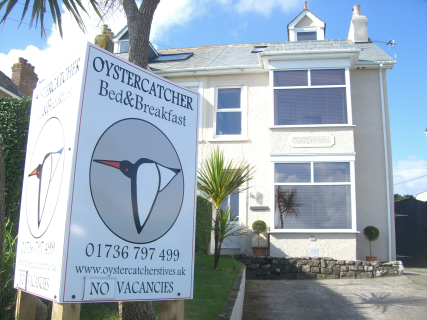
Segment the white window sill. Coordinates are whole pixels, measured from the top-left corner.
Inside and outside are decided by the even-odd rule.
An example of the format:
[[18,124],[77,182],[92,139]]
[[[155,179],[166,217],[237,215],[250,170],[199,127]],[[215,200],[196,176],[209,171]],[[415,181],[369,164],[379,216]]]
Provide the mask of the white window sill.
[[325,128],[344,127],[355,127],[355,125],[343,124],[330,124],[326,125],[283,125],[271,126],[268,128],[273,129],[277,129],[296,128]]
[[248,141],[249,139],[245,136],[238,136],[234,137],[222,137],[210,139],[206,140],[209,142],[229,142],[244,141]]
[[281,230],[276,230],[268,231],[267,233],[275,234],[292,233],[300,233],[298,234],[305,233],[309,234],[324,233],[341,233],[358,234],[361,232],[360,231],[341,229],[323,229],[325,230],[319,229],[286,229],[288,230],[285,229]]

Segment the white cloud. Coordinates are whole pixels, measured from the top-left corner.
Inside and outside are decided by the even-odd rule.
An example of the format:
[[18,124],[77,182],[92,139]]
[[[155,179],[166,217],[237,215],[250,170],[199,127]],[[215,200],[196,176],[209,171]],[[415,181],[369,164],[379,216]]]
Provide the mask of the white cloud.
[[[394,193],[404,195],[409,194],[414,196],[418,193],[420,193],[427,190],[427,160],[418,159],[417,157],[413,156],[408,156],[407,159],[398,161],[397,164],[393,164],[393,173]],[[426,176],[418,179],[414,179],[422,176]]]
[[[11,76],[11,66],[18,61],[18,57],[24,57],[33,65],[40,79],[44,79],[53,73],[81,49],[85,47],[86,41],[93,42],[96,35],[100,33],[100,26],[106,22],[115,34],[126,25],[125,15],[121,12],[116,12],[113,17],[109,17],[107,21],[100,22],[93,10],[87,9],[92,18],[83,13],[83,17],[87,30],[86,35],[81,31],[72,17],[66,10],[63,5],[63,28],[64,36],[62,40],[57,32],[52,32],[47,38],[46,45],[42,48],[30,46],[23,50],[12,50],[7,54],[0,53],[0,70]],[[153,43],[166,44],[169,30],[178,26],[184,26],[194,19],[207,15],[213,10],[233,11],[242,14],[249,12],[253,12],[264,15],[268,15],[277,7],[284,11],[292,10],[297,4],[301,6],[301,1],[291,0],[269,0],[265,1],[255,0],[162,0],[155,12],[151,30],[151,39]],[[235,36],[238,36],[237,31],[242,30],[238,27],[235,31]],[[56,26],[52,25],[50,30],[56,30]]]
[[[29,46],[23,50],[12,50],[7,54],[0,54],[0,69],[11,77],[11,66],[18,61],[18,57],[23,57],[28,60],[31,64],[35,66],[35,71],[41,80],[49,76],[53,73],[80,50],[84,48],[87,41],[94,42],[95,36],[100,33],[102,22],[99,22],[99,19],[93,11],[87,10],[92,18],[84,14],[82,16],[87,30],[86,34],[82,32],[75,21],[63,6],[62,8],[63,12],[62,18],[63,32],[63,39],[61,39],[59,32],[55,31],[47,36],[45,48],[37,48],[33,46]],[[119,30],[127,23],[123,14],[117,14],[105,22],[114,30]],[[57,30],[53,24],[50,28],[47,26],[45,27],[51,30]]]
[[256,12],[261,14],[267,16],[277,7],[280,7],[282,11],[286,12],[290,11],[299,6],[301,6],[301,12],[303,8],[302,5],[302,1],[298,0],[268,0],[264,1],[258,0],[239,0],[235,6],[236,10],[240,13],[249,12]]

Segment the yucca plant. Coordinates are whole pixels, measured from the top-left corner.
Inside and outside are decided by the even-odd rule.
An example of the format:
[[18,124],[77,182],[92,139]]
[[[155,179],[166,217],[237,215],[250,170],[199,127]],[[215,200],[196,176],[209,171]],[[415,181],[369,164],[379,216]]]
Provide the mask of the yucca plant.
[[285,189],[284,191],[280,185],[276,190],[276,197],[275,195],[276,203],[276,208],[279,210],[281,222],[281,228],[285,227],[284,226],[283,219],[283,214],[286,217],[293,217],[297,218],[299,214],[299,207],[302,206],[299,199],[298,192],[296,188],[292,189]]
[[[202,162],[198,171],[198,190],[214,205],[215,211],[214,227],[214,231],[220,229],[220,209],[221,205],[228,197],[246,190],[246,188],[241,188],[245,183],[252,179],[254,167],[243,161],[234,165],[233,160],[226,162],[224,156],[224,152],[217,147],[212,150],[210,156]],[[221,245],[219,242],[219,233],[215,232],[214,235],[215,244],[214,263],[214,268],[217,269],[221,249]]]
[[[225,210],[221,209],[218,214],[218,219],[219,223],[217,225],[215,219],[211,219],[213,220],[212,230],[214,231],[215,237],[218,237],[218,245],[220,250],[223,243],[227,246],[225,242],[226,239],[230,239],[232,237],[241,235],[247,233],[247,227],[242,227],[238,228],[236,227],[237,223],[237,218],[230,218],[231,207],[227,207]],[[232,255],[233,261],[234,264],[234,258]],[[235,270],[235,264],[234,267]]]

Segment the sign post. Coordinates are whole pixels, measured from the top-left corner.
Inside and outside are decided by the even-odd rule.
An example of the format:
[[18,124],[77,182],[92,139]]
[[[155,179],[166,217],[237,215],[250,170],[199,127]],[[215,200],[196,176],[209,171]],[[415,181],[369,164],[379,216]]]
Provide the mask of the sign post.
[[32,106],[22,196],[14,287],[60,304],[108,301],[183,300],[193,298],[193,289],[198,129],[198,94],[153,74],[88,43],[86,50],[77,56],[35,90]]

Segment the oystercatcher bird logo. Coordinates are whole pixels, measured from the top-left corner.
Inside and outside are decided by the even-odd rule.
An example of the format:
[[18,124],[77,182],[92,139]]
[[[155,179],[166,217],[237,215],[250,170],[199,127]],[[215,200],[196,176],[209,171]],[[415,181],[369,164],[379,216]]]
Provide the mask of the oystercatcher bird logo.
[[62,126],[58,118],[50,118],[43,126],[34,145],[30,162],[27,168],[26,181],[26,208],[27,222],[31,233],[33,237],[38,238],[43,235],[49,226],[55,212],[61,188],[63,168],[64,168],[64,138]]
[[171,142],[161,130],[152,124],[143,120],[131,118],[118,121],[105,130],[97,142],[92,155],[90,169],[90,184],[92,199],[100,218],[110,231],[124,240],[134,243],[147,243],[157,240],[170,230],[179,216],[184,196],[184,187],[183,170],[177,153]]
[[39,179],[38,200],[38,227],[40,227],[40,224],[46,204],[47,204],[49,189],[57,168],[62,154],[63,149],[62,147],[59,151],[47,153],[44,158],[41,164],[40,164],[27,176],[35,176]]
[[[125,176],[131,180],[131,198],[133,214],[136,229],[139,235],[140,234],[150,216],[158,195],[181,170],[181,169],[168,168],[159,164],[149,159],[141,158],[133,164],[126,160],[122,161],[100,160],[92,160],[95,162],[109,166],[120,170]],[[149,184],[145,183],[150,180]]]

